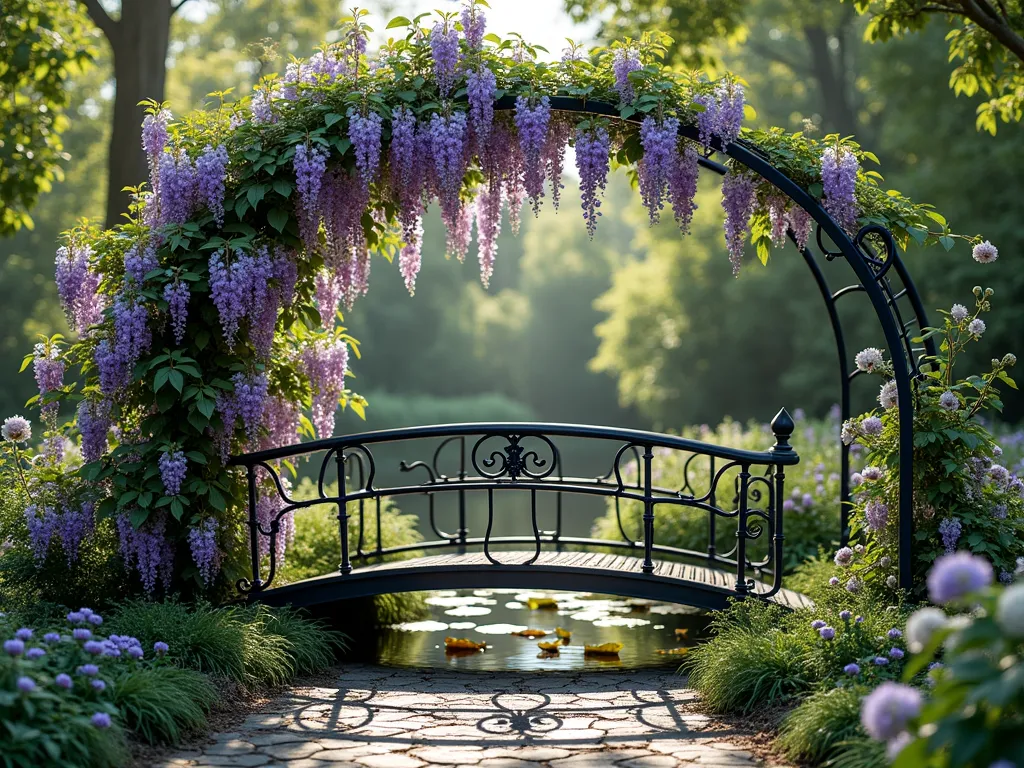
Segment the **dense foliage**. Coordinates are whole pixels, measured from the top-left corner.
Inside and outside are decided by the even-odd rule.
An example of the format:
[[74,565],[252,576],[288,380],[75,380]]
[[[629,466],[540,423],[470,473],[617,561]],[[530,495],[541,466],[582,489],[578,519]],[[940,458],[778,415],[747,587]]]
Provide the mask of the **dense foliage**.
[[[659,46],[647,39],[588,57],[572,46],[558,65],[538,64],[526,42],[485,36],[483,12],[469,3],[460,19],[444,14],[429,32],[405,18],[392,21],[392,28],[413,27],[404,40],[393,40],[369,63],[362,17],[352,18],[339,41],[261,85],[250,99],[193,115],[172,128],[167,111],[154,104],[142,132],[151,167],[150,192],[140,192],[130,222],[105,232],[85,226],[72,231],[58,257],[58,293],[79,340],[68,347],[49,339],[35,355],[36,370],[51,367],[39,400],[53,434],[58,401],[75,398],[86,463],[79,474],[96,489],[99,515],[116,519],[124,558],[135,564],[149,593],[178,575],[208,586],[230,560],[241,532],[242,485],[224,464],[231,453],[249,447],[292,443],[300,433],[330,436],[337,402],[360,411],[366,402],[344,386],[353,339],[333,322],[340,302],[348,306],[367,291],[371,252],[396,257],[410,292],[419,269],[422,210],[436,196],[448,231],[448,252],[464,257],[476,218],[482,280],[490,279],[503,199],[515,226],[523,200],[539,207],[546,179],[557,203],[565,143],[576,143],[585,218],[593,229],[611,154],[617,163],[636,164],[640,190],[653,222],[668,201],[682,230],[689,228],[700,147],[678,139],[679,123],[694,123],[705,146],[738,140],[745,105],[741,84],[679,75],[652,63]],[[860,170],[860,160],[875,158],[851,143],[764,131],[746,134],[769,158],[815,196],[851,232],[860,223],[885,223],[900,240],[954,242],[942,216],[877,186],[878,174]],[[810,232],[809,216],[736,167],[723,183],[727,243],[735,273],[750,232],[764,261],[770,242],[782,243],[788,228],[802,241]],[[620,120],[599,120],[552,113],[547,95],[565,94],[620,104]],[[494,116],[495,100],[515,97],[515,114]],[[80,384],[65,384],[63,374],[74,365],[84,375]],[[260,513],[265,526],[276,512],[268,499]],[[116,424],[118,438],[111,451],[107,431]]]
[[33,223],[29,212],[41,194],[49,191],[54,181],[62,179],[63,166],[69,157],[63,147],[61,137],[71,123],[65,112],[70,100],[68,82],[93,61],[93,36],[79,5],[60,0],[6,0],[0,11],[0,101],[4,106],[0,123],[0,238]]

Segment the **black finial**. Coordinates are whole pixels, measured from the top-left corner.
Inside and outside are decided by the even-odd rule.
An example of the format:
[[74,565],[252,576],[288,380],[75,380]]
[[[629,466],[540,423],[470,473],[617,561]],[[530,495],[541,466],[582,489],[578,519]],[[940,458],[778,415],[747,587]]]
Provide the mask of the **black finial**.
[[789,440],[795,428],[795,424],[792,418],[786,409],[782,408],[773,419],[771,423],[771,427],[776,439],[776,443],[772,450],[774,452],[789,452],[793,450],[789,443]]

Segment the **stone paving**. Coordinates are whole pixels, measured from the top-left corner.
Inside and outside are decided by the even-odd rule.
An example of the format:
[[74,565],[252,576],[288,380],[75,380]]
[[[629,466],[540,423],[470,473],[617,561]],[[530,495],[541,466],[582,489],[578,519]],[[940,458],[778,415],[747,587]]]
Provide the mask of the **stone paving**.
[[245,720],[234,732],[215,735],[203,748],[177,754],[160,763],[160,767],[203,766],[314,768],[603,768],[674,768],[678,766],[712,766],[718,768],[750,768],[764,764],[729,741],[730,731],[707,729],[709,719],[693,711],[694,692],[685,687],[685,680],[665,670],[588,673],[465,673],[442,670],[402,670],[350,664],[340,670],[337,687],[296,689]]

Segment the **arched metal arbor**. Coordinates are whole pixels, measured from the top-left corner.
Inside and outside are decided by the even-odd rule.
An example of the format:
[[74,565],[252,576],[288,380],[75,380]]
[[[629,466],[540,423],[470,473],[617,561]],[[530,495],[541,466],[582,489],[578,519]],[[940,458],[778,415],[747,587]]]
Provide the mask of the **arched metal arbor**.
[[[880,225],[867,225],[851,237],[821,205],[797,183],[773,165],[757,146],[741,139],[724,147],[716,137],[700,162],[703,167],[724,175],[728,169],[709,159],[715,151],[732,158],[777,188],[813,217],[816,227],[817,256],[808,246],[800,250],[823,297],[835,339],[841,387],[840,408],[843,422],[851,416],[851,382],[861,372],[847,369],[850,363],[837,303],[842,297],[863,292],[872,306],[891,356],[898,393],[899,439],[898,570],[899,587],[909,589],[912,585],[913,496],[913,401],[911,381],[919,375],[919,356],[936,354],[933,339],[926,339],[920,347],[913,346],[912,336],[928,324],[920,296],[890,232]],[[588,113],[619,119],[619,108],[607,103],[557,96],[550,99],[552,109],[578,113]],[[841,541],[845,543],[849,535],[849,446],[841,444]],[[818,258],[831,262],[843,258],[853,271],[857,282],[832,291]],[[696,126],[681,124],[679,135],[699,145],[699,135]],[[496,110],[514,110],[514,98],[507,95],[494,104]],[[884,244],[884,253],[878,253],[867,239],[873,235]]]
[[[710,158],[716,152],[729,156],[774,186],[809,214],[815,222],[817,253],[808,246],[800,250],[824,301],[835,340],[840,380],[841,417],[844,421],[851,416],[851,383],[860,371],[848,371],[849,358],[837,303],[844,296],[862,292],[870,301],[891,356],[898,397],[899,439],[898,569],[900,588],[912,588],[913,488],[913,408],[912,382],[919,374],[919,354],[935,355],[934,342],[927,340],[922,347],[915,347],[911,339],[915,331],[927,325],[925,313],[918,293],[889,231],[879,225],[868,225],[851,237],[811,195],[779,169],[753,144],[740,139],[723,148],[716,138],[699,162],[706,168],[724,176],[728,169]],[[653,497],[650,481],[651,446],[667,440],[672,446],[711,456],[719,455],[736,461],[735,451],[704,445],[682,445],[680,439],[644,433],[626,435],[623,431],[571,425],[451,425],[336,438],[260,452],[234,458],[232,463],[247,468],[249,481],[251,538],[254,579],[240,582],[241,592],[263,593],[260,599],[291,599],[296,595],[312,599],[317,590],[332,594],[336,585],[316,579],[265,592],[273,578],[273,554],[271,550],[271,576],[265,583],[260,577],[258,541],[260,536],[276,536],[281,512],[268,530],[263,530],[256,521],[256,468],[261,467],[274,475],[269,462],[322,449],[329,450],[323,466],[333,459],[338,464],[339,480],[345,476],[345,465],[352,456],[345,453],[352,448],[367,452],[364,443],[385,442],[412,437],[474,434],[484,427],[485,436],[503,435],[515,446],[524,434],[544,438],[543,431],[568,435],[580,432],[589,437],[627,439],[626,447],[643,444],[647,480],[644,542],[646,553],[641,572],[649,577],[652,573],[653,510],[655,502],[668,500]],[[347,495],[344,486],[340,485],[340,497],[329,499],[338,503],[343,555],[340,576],[346,578],[348,593],[360,589],[351,577],[346,530],[346,502],[357,497],[376,498],[379,551],[380,498],[387,490],[373,487],[372,457],[367,456],[371,466],[370,475],[357,493]],[[607,103],[558,96],[550,98],[551,109],[581,114],[591,114],[620,119],[618,109]],[[770,471],[779,481],[777,504],[770,505],[779,518],[769,522],[777,531],[776,548],[782,546],[781,493],[782,465],[796,462],[796,454],[787,454],[784,462],[774,452],[753,458],[776,466]],[[841,445],[841,541],[846,542],[849,535],[849,446]],[[515,472],[508,479],[484,472],[473,482],[465,481],[463,470],[456,478],[432,479],[428,486],[436,484],[464,493],[460,483],[466,483],[466,488],[477,488],[481,483],[498,488],[509,479],[520,480]],[[844,259],[855,274],[856,282],[833,291],[822,268],[823,264]],[[538,529],[534,507],[533,535],[537,553],[529,561],[514,567],[519,581],[529,576],[544,577],[543,568],[523,568],[539,557],[542,533]],[[758,566],[747,561],[741,548],[735,562],[738,573],[735,591],[756,593],[752,582],[748,583],[743,574],[744,567]],[[744,520],[746,490],[736,494],[740,502],[738,541],[758,537]],[[598,485],[586,490],[632,498],[619,477],[614,493],[602,485],[607,476],[592,482]],[[406,580],[391,587],[412,588],[419,574],[411,562],[408,574],[393,572],[390,577]],[[297,502],[288,498],[275,477],[278,492],[291,508],[298,508],[325,501]],[[696,144],[700,144],[696,127],[683,125],[678,134]],[[462,548],[467,542],[464,529],[448,542],[435,542],[440,546],[458,545]],[[507,95],[495,103],[495,110],[514,109],[514,99]],[[483,567],[473,578],[492,578],[500,569]],[[725,514],[712,508],[710,559],[715,562],[713,514]],[[643,586],[627,585],[626,590],[638,590],[635,595],[652,596],[643,591],[652,583],[649,579]],[[707,607],[715,607],[722,596],[716,593],[707,597]],[[779,593],[781,570],[777,570],[772,594]],[[422,485],[397,489],[402,492],[424,492]],[[486,550],[491,534],[489,523],[487,535],[483,540],[488,560],[495,563]],[[556,532],[548,543],[569,542]],[[543,480],[548,476],[526,474],[526,480]],[[620,449],[613,466],[615,473],[624,448]],[[702,500],[684,496],[684,503],[693,504]],[[599,578],[603,569],[594,569],[589,578]],[[321,468],[320,489],[323,498],[324,470]],[[364,586],[367,594],[376,594],[371,586]],[[791,420],[781,433],[793,430]],[[881,243],[882,252],[877,251],[872,243]],[[364,508],[360,500],[360,526]],[[360,533],[359,553],[362,557],[362,537]],[[439,571],[444,575],[449,568],[442,566]],[[742,461],[749,461],[752,457],[738,457]],[[371,578],[376,574],[359,574]],[[715,481],[711,492],[713,503]]]

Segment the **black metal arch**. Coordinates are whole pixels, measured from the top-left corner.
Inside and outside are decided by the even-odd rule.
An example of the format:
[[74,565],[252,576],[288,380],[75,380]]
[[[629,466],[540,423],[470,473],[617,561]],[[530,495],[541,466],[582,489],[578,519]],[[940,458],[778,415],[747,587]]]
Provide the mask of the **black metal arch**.
[[[725,166],[710,159],[712,153],[717,152],[730,157],[770,183],[808,213],[816,223],[816,243],[826,263],[843,258],[855,274],[857,283],[832,291],[821,267],[809,247],[802,248],[802,253],[823,298],[836,342],[841,390],[841,415],[843,422],[851,416],[850,383],[860,372],[847,370],[849,362],[842,325],[836,306],[839,298],[862,291],[870,302],[891,355],[898,394],[897,405],[900,427],[899,439],[898,572],[899,587],[909,589],[912,585],[913,492],[913,403],[911,382],[919,373],[919,354],[935,355],[934,340],[926,340],[923,347],[913,347],[911,328],[921,329],[928,324],[920,296],[890,232],[879,225],[868,225],[852,236],[803,188],[771,163],[768,157],[753,143],[740,139],[723,147],[718,139],[714,138],[707,153],[699,160],[702,166],[720,174],[728,172]],[[609,103],[561,96],[550,97],[552,110],[593,114],[621,120],[618,108]],[[846,542],[849,535],[849,446],[841,445],[841,541]],[[680,125],[679,136],[701,145],[696,126]],[[515,108],[514,97],[505,96],[495,103],[495,110],[510,110]],[[886,253],[879,255],[868,240],[869,235],[877,236],[884,244]],[[905,298],[909,304],[906,313],[897,302]],[[835,246],[831,250],[823,241],[824,236]],[[638,124],[640,119],[630,118],[627,122]]]

